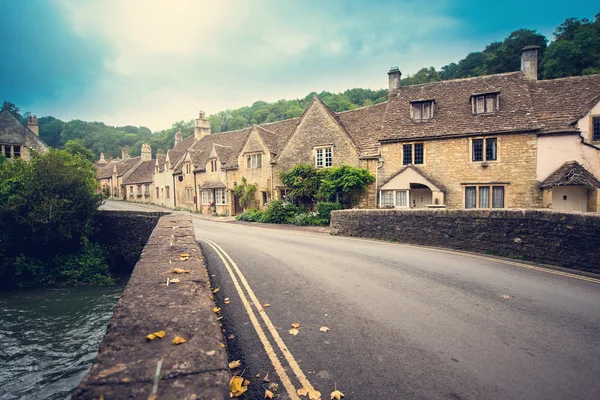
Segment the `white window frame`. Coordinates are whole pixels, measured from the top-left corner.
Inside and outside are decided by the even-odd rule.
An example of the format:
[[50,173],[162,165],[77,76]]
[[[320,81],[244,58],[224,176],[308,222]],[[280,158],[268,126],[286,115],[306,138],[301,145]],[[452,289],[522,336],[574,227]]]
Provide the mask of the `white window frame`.
[[215,205],[226,205],[226,190],[224,189],[215,189],[214,193],[215,201]]
[[254,154],[248,154],[247,157],[247,168],[250,169],[257,169],[262,168],[262,153],[258,153]]
[[[410,189],[400,189],[398,190],[379,190],[379,207],[382,208],[391,208],[389,207],[404,209],[410,209]],[[392,205],[382,205],[382,195],[385,191],[386,194],[391,192],[392,196]],[[406,197],[405,196],[406,204],[404,205],[399,205],[397,201],[398,199],[398,195],[400,192],[404,192]]]
[[333,146],[324,146],[315,148],[315,168],[327,168],[333,166]]
[[193,200],[193,194],[194,190],[193,187],[187,187],[185,188],[187,200],[188,202],[192,202]]
[[214,200],[214,190],[212,189],[203,189],[202,192],[202,205],[210,205]]

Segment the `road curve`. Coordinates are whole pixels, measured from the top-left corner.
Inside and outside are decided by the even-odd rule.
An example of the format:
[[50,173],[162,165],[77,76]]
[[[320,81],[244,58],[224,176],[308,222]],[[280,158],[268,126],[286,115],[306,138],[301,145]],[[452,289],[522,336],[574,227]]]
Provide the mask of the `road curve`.
[[[241,359],[244,374],[251,382],[247,398],[263,398],[265,384],[261,378],[269,371],[270,382],[278,382],[280,399],[299,398],[293,392],[308,384],[328,399],[335,386],[349,399],[598,399],[600,395],[600,284],[592,282],[509,265],[498,261],[397,244],[195,219],[196,235],[207,259],[213,285],[221,290],[214,296],[223,316],[222,321],[232,359]],[[292,322],[301,324],[296,336],[289,333]],[[265,339],[273,351],[265,350]],[[324,326],[330,328],[326,333],[319,330]]]

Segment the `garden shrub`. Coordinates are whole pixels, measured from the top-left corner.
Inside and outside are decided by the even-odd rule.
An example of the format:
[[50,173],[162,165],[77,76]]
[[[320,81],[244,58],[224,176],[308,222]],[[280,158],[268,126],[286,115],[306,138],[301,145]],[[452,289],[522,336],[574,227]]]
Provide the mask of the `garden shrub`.
[[298,214],[298,210],[296,206],[289,202],[280,200],[276,200],[269,203],[262,213],[261,222],[270,223],[283,224],[288,223],[292,223],[294,217]]
[[320,218],[326,223],[324,224],[329,224],[331,216],[331,211],[344,209],[342,205],[336,202],[319,202],[316,207]]

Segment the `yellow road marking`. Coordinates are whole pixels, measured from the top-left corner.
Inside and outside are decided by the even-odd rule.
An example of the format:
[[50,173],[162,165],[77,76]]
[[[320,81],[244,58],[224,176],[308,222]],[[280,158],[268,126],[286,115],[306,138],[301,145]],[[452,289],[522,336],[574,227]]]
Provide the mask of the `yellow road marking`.
[[221,251],[233,266],[235,270],[238,274],[242,283],[246,289],[255,306],[265,323],[268,329],[287,361],[290,367],[304,388],[311,390],[315,390],[297,363],[295,359],[283,341],[261,304],[242,273],[235,262],[231,258],[220,246],[213,242],[205,239],[210,244],[215,246],[221,250]]
[[259,338],[265,349],[265,351],[288,394],[291,400],[300,400],[290,379],[274,351],[264,331],[260,325],[236,277],[231,268],[225,259],[214,244],[209,241],[205,240],[215,251],[227,269],[233,281],[235,287],[237,291],[255,330]]

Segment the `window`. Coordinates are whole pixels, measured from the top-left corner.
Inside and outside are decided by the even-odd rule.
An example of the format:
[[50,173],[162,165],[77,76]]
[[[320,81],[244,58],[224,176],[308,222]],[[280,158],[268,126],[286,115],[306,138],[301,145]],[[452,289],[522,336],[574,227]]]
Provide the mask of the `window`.
[[465,208],[504,208],[504,186],[489,186],[467,186],[465,189]]
[[217,170],[217,161],[218,160],[215,159],[211,160],[211,170],[212,172],[216,172]]
[[191,166],[191,162],[190,164],[189,162],[185,164],[185,168],[186,174],[190,174],[192,169]]
[[432,99],[427,101],[411,102],[411,117],[413,120],[420,121],[431,119],[433,116],[433,103]]
[[214,200],[214,190],[210,189],[205,189],[203,190],[202,191],[202,204],[205,205],[211,205],[211,204]]
[[265,205],[267,204],[268,200],[267,196],[267,192],[266,191],[262,191],[262,204]]
[[142,193],[142,185],[137,185],[137,192],[140,196]]
[[412,162],[412,144],[406,144],[404,145],[403,146],[403,164],[406,165],[411,164]]
[[6,158],[11,158],[11,146],[9,145],[4,145],[4,154]]
[[250,154],[252,155],[247,155],[247,168],[262,168],[262,154]]
[[150,185],[148,184],[146,185],[145,186],[145,191],[144,193],[145,197],[150,197]]
[[424,143],[418,143],[416,144],[403,144],[403,165],[414,164],[424,164]]
[[215,189],[215,204],[218,205],[226,205],[226,193],[225,189]]
[[193,200],[193,188],[191,187],[187,187],[185,188],[186,194],[186,198],[188,202],[192,202]]
[[592,140],[596,141],[600,141],[600,117],[594,117],[592,120],[593,129],[593,133]]
[[409,207],[408,200],[408,190],[389,190],[385,191],[380,191],[380,207],[396,207],[407,208]]
[[[497,138],[488,138],[484,139],[472,139],[472,161],[493,161],[497,160]],[[484,150],[484,144],[485,146],[485,153]]]
[[133,186],[130,186],[130,194],[133,195]]
[[322,148],[317,148],[316,151],[316,155],[315,164],[317,168],[331,167],[332,165],[332,147],[324,147]]
[[492,94],[487,94],[472,96],[472,114],[480,114],[493,113],[499,110],[499,93],[490,93]]
[[158,200],[160,193],[160,188],[157,187],[156,190],[156,197]]
[[169,199],[170,197],[170,187],[168,186],[165,187],[166,194],[166,198]]
[[13,152],[14,158],[20,158],[21,156],[21,146],[19,145],[15,145],[17,146],[13,146]]

